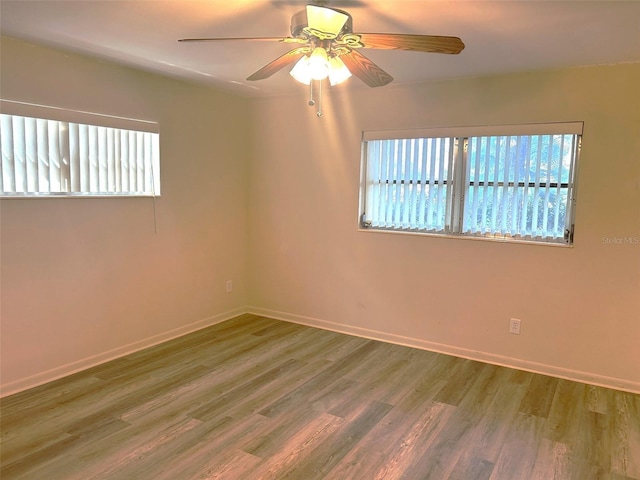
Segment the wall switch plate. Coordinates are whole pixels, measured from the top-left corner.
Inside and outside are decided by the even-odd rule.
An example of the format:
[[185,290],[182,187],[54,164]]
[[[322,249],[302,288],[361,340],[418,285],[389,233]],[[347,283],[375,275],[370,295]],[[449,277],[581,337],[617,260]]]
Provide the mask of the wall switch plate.
[[520,334],[521,326],[521,320],[519,319],[511,318],[510,321],[509,327],[509,331],[511,334],[515,334],[519,335]]
[[226,291],[227,293],[231,293],[233,291],[233,287],[232,280],[227,280],[226,283]]

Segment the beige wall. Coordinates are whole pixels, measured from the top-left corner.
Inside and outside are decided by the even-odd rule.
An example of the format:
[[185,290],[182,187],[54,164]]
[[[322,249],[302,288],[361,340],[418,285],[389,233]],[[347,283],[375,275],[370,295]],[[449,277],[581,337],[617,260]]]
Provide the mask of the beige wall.
[[[254,311],[302,322],[564,376],[640,390],[640,244],[607,244],[602,238],[640,237],[640,94],[640,64],[445,81],[413,86],[391,86],[375,90],[360,89],[347,94],[338,87],[325,93],[325,116],[318,119],[303,97],[261,100],[255,103],[253,119],[261,127],[256,134],[250,172],[250,303]],[[584,135],[579,176],[575,247],[566,248],[357,231],[361,131],[366,130],[545,122],[584,121]],[[509,317],[522,319],[522,335],[508,334]]]
[[[151,199],[0,200],[1,382],[5,394],[217,321],[247,309],[281,318],[598,383],[640,390],[640,244],[604,244],[603,238],[640,237],[640,132],[639,65],[599,67],[439,82],[422,85],[346,91],[341,86],[325,92],[325,117],[318,119],[302,95],[249,101],[207,89],[77,56],[2,39],[0,93],[4,98],[159,121],[161,129],[162,197],[157,200],[157,234],[154,230],[154,208]],[[361,130],[564,121],[585,121],[574,249],[365,232],[357,230]],[[521,336],[507,334],[509,317],[523,319]],[[234,280],[233,294],[225,293],[224,282]]]
[[[188,84],[3,38],[1,45],[2,66],[0,92],[3,98],[155,121],[160,124],[162,196],[156,202],[157,234],[154,230],[154,202],[148,198],[82,199],[1,199],[1,349],[3,394],[194,329],[241,311],[247,303],[245,262],[246,232],[247,101]],[[225,292],[225,281],[231,279],[235,283],[231,295]]]

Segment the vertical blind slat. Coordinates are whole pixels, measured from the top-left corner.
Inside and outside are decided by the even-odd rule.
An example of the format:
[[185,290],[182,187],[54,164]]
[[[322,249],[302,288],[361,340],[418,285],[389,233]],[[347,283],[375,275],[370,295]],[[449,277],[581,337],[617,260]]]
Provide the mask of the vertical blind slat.
[[48,137],[47,120],[39,119],[37,121],[37,140],[36,138],[39,170],[39,174],[40,192],[50,192],[49,169],[49,158],[48,153],[49,149],[48,144]]
[[[26,152],[27,174],[28,192],[39,192],[39,167],[36,142],[25,142]],[[25,138],[36,138],[37,132],[36,119],[27,117],[25,120]]]
[[79,155],[79,174],[81,187],[81,191],[87,192],[91,191],[90,176],[91,168],[89,150],[89,129],[87,125],[80,124],[78,128],[78,137],[79,143],[78,147]]
[[543,218],[541,232],[541,237],[546,237],[548,230],[549,197],[550,193],[551,171],[551,162],[553,151],[554,137],[550,135],[548,137],[548,146],[545,164],[546,172],[544,191],[543,214]]
[[417,215],[419,220],[417,224],[418,228],[423,229],[426,225],[425,217],[426,213],[426,193],[428,176],[427,171],[427,163],[428,153],[427,151],[428,139],[419,139],[418,144],[418,153],[420,165],[420,187],[418,212]]
[[76,123],[68,123],[69,133],[69,164],[70,188],[72,192],[77,192],[81,191],[80,164],[80,153],[79,144],[80,140],[79,135],[79,125]]
[[121,180],[123,191],[130,191],[129,184],[129,135],[127,131],[120,131],[121,142],[120,143],[122,164],[121,162]]
[[558,168],[556,178],[555,180],[557,183],[555,194],[554,210],[554,214],[553,235],[558,236],[560,232],[558,231],[559,223],[560,208],[560,203],[562,175],[564,152],[564,145],[565,137],[563,134],[560,138],[560,142],[558,156]]
[[134,192],[137,191],[137,181],[135,160],[136,150],[137,152],[136,143],[136,139],[135,132],[130,131],[128,136],[129,138],[129,167],[128,171],[129,177],[129,189]]
[[91,191],[99,191],[100,180],[99,179],[100,174],[99,159],[99,149],[98,128],[95,126],[89,126],[88,131],[88,142],[89,164],[89,183]]
[[62,171],[61,167],[62,161],[61,155],[59,130],[60,126],[58,122],[49,120],[47,123],[48,137],[49,176],[50,190],[54,192],[62,191]]
[[536,173],[534,183],[533,208],[532,221],[532,236],[538,237],[539,228],[538,227],[539,223],[538,219],[539,215],[539,207],[540,185],[540,175],[542,155],[543,140],[543,136],[539,135],[537,139],[537,152],[535,165]]
[[443,206],[443,202],[445,199],[446,187],[443,182],[446,178],[445,160],[446,160],[450,146],[444,139],[439,139],[440,146],[437,170],[437,177],[438,181],[436,189],[436,217],[433,224],[435,230],[440,230],[444,227]]
[[142,132],[136,132],[137,152],[136,159],[137,167],[136,171],[137,177],[137,187],[136,191],[140,192],[144,190],[144,182],[143,173],[144,163],[143,159],[144,155],[144,144],[143,139]]
[[58,142],[60,166],[60,191],[71,191],[70,178],[70,159],[69,136],[69,127],[67,122],[58,122]]
[[511,152],[510,137],[502,137],[504,141],[504,174],[502,190],[501,212],[500,225],[495,227],[495,231],[503,234],[507,233],[507,226],[510,198],[510,187],[509,187],[511,164]]
[[435,172],[436,158],[437,156],[439,139],[431,139],[429,142],[429,159],[428,166],[429,164],[428,184],[427,207],[426,228],[430,231],[433,227],[433,201],[435,188],[435,184],[434,182],[436,173]]
[[28,191],[27,186],[26,146],[24,141],[25,133],[25,125],[24,118],[13,116],[13,143],[14,165],[15,187],[15,192],[24,192]]
[[13,162],[13,191],[17,193],[25,191],[24,181],[26,176],[26,166],[25,162],[26,150],[24,139],[25,132],[23,118],[14,116],[12,119],[12,144]]
[[122,190],[121,173],[121,148],[120,144],[121,140],[120,131],[118,130],[114,130],[113,137],[114,145],[113,143],[114,155],[114,173],[115,191],[118,192],[124,191]]
[[0,120],[0,147],[2,150],[1,169],[2,168],[1,182],[3,191],[11,192],[15,192],[15,181],[13,161],[14,154],[13,149],[13,128],[11,116],[4,116],[4,114]]
[[114,136],[114,132],[112,128],[108,128],[106,131],[106,163],[107,169],[106,184],[107,184],[106,188],[108,192],[116,192],[115,169]]
[[380,141],[372,141],[367,146],[367,157],[372,160],[370,162],[370,167],[366,169],[367,177],[366,187],[368,191],[365,198],[369,198],[370,200],[371,207],[367,209],[368,217],[367,219],[372,222],[373,225],[378,225],[378,221],[380,186]]
[[98,173],[98,187],[99,191],[106,192],[108,191],[108,170],[107,149],[106,128],[102,127],[97,127],[97,151]]
[[[392,205],[392,185],[389,181],[384,184],[384,193],[381,202],[384,208],[383,225],[387,226],[390,225],[391,215],[390,216]],[[384,157],[384,161],[383,165],[384,171],[384,179],[391,179],[392,165],[391,151],[393,151],[393,142],[385,142],[386,151]]]
[[[504,184],[505,180],[506,154],[506,145],[504,137],[490,137],[491,143],[495,145],[496,151],[496,168],[498,171],[496,178],[497,182],[492,188],[497,191],[497,203],[491,207],[496,210],[496,224],[484,226],[482,233],[487,233],[493,230],[496,233],[503,233],[501,229],[502,225],[502,219],[506,198]],[[484,188],[481,190],[488,190],[488,188]],[[504,150],[500,150],[502,146]]]
[[420,167],[420,159],[418,155],[418,143],[416,139],[410,139],[410,155],[412,167],[411,179],[412,183],[409,220],[408,222],[410,227],[416,225],[418,220],[417,215],[417,209],[419,198],[420,189],[419,185]]

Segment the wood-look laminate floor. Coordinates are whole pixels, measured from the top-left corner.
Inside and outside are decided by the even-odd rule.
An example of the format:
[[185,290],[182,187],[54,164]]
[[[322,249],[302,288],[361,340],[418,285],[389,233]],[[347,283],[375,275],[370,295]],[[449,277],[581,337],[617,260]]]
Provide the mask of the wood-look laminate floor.
[[1,403],[1,479],[124,479],[128,480],[255,479],[410,479],[518,480],[529,479],[640,479],[640,396],[419,350],[345,335],[251,315],[243,316],[34,389],[5,398]]

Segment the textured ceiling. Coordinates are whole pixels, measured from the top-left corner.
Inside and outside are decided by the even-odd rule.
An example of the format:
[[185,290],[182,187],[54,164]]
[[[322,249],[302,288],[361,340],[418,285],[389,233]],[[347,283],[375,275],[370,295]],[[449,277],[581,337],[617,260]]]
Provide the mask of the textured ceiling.
[[[74,51],[145,70],[229,89],[240,95],[255,96],[286,94],[301,88],[288,74],[288,67],[266,80],[247,82],[246,77],[291,48],[289,44],[257,42],[179,43],[177,39],[192,37],[226,37],[289,36],[290,17],[309,2],[294,0],[142,0],[138,1],[120,0],[0,0],[0,23],[2,35]],[[590,65],[640,61],[640,1],[573,1],[395,0],[333,0],[327,6],[345,9],[353,16],[354,32],[407,33],[459,36],[467,46],[459,56],[397,51],[363,50],[365,54],[393,76],[395,84],[420,82],[427,80]],[[347,88],[369,88],[352,77]]]

